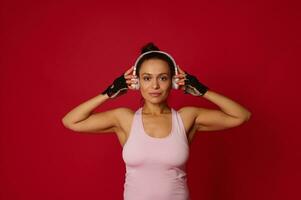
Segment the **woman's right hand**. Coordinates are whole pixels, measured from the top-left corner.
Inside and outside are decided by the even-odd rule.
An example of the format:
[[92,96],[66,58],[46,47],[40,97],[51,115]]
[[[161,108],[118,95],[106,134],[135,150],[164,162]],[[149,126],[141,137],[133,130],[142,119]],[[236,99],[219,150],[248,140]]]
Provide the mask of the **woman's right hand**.
[[127,70],[124,74],[124,78],[126,79],[126,83],[128,87],[128,88],[133,90],[136,88],[132,85],[138,82],[137,81],[138,77],[135,75],[133,75],[134,66],[131,67],[131,68]]
[[115,79],[111,85],[104,91],[103,90],[102,94],[107,94],[110,98],[114,98],[118,96],[122,95],[126,93],[128,89],[134,89],[132,85],[132,84],[137,82],[137,77],[132,74],[134,67],[132,66],[131,68],[127,70],[124,74]]

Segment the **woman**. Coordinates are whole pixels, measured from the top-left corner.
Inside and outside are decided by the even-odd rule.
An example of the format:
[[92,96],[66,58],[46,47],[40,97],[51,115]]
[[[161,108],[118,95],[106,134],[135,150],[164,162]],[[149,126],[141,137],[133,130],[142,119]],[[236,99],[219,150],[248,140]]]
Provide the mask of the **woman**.
[[[201,131],[216,131],[239,126],[250,118],[251,112],[236,102],[211,90],[206,86],[198,81],[196,77],[181,70],[172,57],[167,53],[162,51],[152,43],[148,43],[142,49],[141,55],[136,61],[135,65],[118,78],[102,93],[81,104],[66,114],[62,121],[65,127],[77,132],[115,132],[123,148],[122,154],[126,167],[126,176],[124,186],[124,200],[145,200],[149,199],[164,200],[189,200],[189,190],[187,186],[187,178],[185,166],[189,156],[189,145],[192,141],[196,132]],[[167,105],[167,99],[172,88],[178,88],[189,94],[204,98],[219,106],[219,110],[188,106],[182,108],[177,111]],[[143,106],[135,111],[124,107],[96,113],[91,112],[110,98],[115,98],[126,93],[128,89],[139,89],[144,100]]]

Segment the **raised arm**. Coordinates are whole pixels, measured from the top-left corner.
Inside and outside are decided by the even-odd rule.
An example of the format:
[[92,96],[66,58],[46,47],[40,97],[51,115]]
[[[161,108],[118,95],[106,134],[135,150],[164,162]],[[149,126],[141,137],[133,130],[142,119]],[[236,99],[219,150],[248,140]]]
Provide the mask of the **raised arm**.
[[132,74],[131,76],[132,68],[130,68],[125,74],[117,78],[105,91],[98,95],[82,103],[74,108],[69,112],[62,118],[62,122],[65,127],[78,132],[115,132],[116,128],[120,127],[120,123],[127,114],[131,114],[131,110],[126,108],[118,108],[102,112],[92,113],[95,109],[109,99],[114,98],[120,95],[125,94],[131,83]]
[[185,72],[180,69],[181,73],[177,76],[180,78],[180,84],[185,92],[198,97],[202,97],[208,100],[217,105],[221,109],[212,109],[192,107],[185,107],[181,110],[187,115],[191,115],[194,120],[194,125],[198,131],[210,131],[221,130],[230,128],[238,126],[245,122],[249,120],[251,116],[251,112],[241,105],[228,97],[213,91],[203,84],[199,82],[197,78]]
[[208,131],[221,130],[230,128],[238,126],[245,122],[249,120],[251,116],[251,112],[241,105],[233,100],[223,95],[218,93],[211,90],[208,90],[202,97],[206,99],[219,106],[220,110],[200,108],[197,109],[197,116],[194,123],[198,126],[198,131]]
[[93,110],[95,109],[109,99],[108,95],[100,94],[82,103],[74,108],[69,112],[62,118],[62,122],[65,127],[77,132],[112,132],[116,126],[118,126],[117,120],[114,113],[117,111],[115,110],[111,110],[103,112],[100,112],[92,114]]

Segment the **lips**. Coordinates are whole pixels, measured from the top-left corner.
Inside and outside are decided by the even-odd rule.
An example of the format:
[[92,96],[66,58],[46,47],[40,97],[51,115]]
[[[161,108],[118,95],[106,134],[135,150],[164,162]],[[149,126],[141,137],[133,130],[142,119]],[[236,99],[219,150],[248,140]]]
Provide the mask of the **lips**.
[[161,95],[161,93],[157,92],[153,92],[148,94],[151,96],[156,97]]

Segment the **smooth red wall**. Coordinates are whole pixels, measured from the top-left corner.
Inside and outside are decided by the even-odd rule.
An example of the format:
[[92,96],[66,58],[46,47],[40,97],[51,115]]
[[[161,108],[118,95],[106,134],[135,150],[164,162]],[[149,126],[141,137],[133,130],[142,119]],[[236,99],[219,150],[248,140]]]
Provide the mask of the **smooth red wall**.
[[[100,93],[117,77],[133,64],[143,45],[151,41],[164,50],[172,54],[180,66],[185,70],[195,75],[212,90],[227,96],[248,108],[253,114],[249,122],[238,127],[222,131],[198,133],[191,147],[191,152],[188,164],[188,181],[192,200],[227,200],[300,199],[299,187],[300,173],[300,99],[299,90],[300,80],[300,7],[297,1],[271,1],[263,0],[243,1],[237,0],[197,1],[58,1],[29,1],[5,0],[0,4],[1,16],[0,129],[0,200],[57,200],[70,199],[77,200],[122,199],[125,168],[121,155],[122,149],[115,134],[80,134],[67,129],[61,123],[62,117],[74,107]],[[189,105],[219,109],[216,105],[204,99],[186,95],[179,91],[172,91],[170,105],[177,109],[183,106]],[[137,109],[141,105],[139,92],[129,91],[127,95],[106,102],[96,110],[101,111],[121,106]]]

